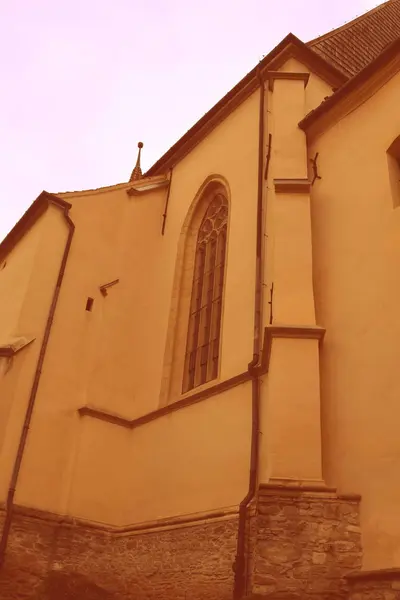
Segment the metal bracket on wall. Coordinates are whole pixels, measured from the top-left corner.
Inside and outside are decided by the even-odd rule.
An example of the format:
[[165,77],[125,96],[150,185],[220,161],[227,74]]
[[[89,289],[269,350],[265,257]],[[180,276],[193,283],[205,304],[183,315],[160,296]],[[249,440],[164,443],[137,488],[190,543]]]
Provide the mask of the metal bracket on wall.
[[272,283],[270,290],[270,299],[268,303],[270,306],[270,317],[269,324],[271,325],[273,322],[273,299],[274,287],[274,283]]
[[119,279],[117,279],[105,284],[104,284],[100,286],[99,287],[101,293],[104,297],[107,296],[108,292],[107,293],[108,288],[109,288],[119,283]]
[[312,164],[314,176],[312,181],[311,184],[311,185],[315,185],[314,184],[317,179],[322,179],[322,178],[318,173],[318,166],[317,162],[319,154],[318,151],[313,159],[310,159],[311,164]]
[[272,135],[270,132],[268,138],[267,152],[265,168],[264,175],[264,180],[268,179],[269,168],[271,156],[272,144]]

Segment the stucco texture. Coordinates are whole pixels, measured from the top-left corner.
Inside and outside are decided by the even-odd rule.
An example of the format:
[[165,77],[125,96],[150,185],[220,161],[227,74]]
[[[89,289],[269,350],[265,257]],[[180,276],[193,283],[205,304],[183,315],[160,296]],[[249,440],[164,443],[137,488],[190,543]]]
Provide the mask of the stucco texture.
[[388,168],[387,150],[400,132],[399,98],[400,78],[398,73],[387,83],[313,141],[310,156],[318,150],[321,179],[312,190],[312,207],[314,279],[317,316],[327,329],[322,355],[322,401],[324,468],[327,480],[343,489],[352,488],[363,495],[362,518],[365,568],[394,567],[400,565],[399,522],[400,489],[398,478],[400,447],[398,428],[400,382],[398,376],[398,361],[400,330],[398,315],[400,240],[400,212],[394,208]]

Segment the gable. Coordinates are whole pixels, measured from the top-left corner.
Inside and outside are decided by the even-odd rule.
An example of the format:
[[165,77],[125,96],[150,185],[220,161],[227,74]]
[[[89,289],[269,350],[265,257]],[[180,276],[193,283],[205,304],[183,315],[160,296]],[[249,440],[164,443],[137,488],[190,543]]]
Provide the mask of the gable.
[[260,86],[260,79],[268,80],[268,71],[276,71],[291,58],[296,58],[331,86],[337,88],[347,80],[346,76],[310,49],[293,34],[290,34],[277,46],[250,72],[208,112],[157,161],[145,174],[146,177],[164,173],[175,165],[185,156],[220,123],[249,97]]

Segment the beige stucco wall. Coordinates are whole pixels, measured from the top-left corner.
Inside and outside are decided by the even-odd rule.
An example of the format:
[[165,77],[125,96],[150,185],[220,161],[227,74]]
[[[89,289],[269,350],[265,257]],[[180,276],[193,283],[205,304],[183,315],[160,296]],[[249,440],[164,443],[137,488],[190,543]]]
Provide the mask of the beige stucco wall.
[[[15,336],[30,333],[19,328],[19,320],[24,302],[26,298],[40,236],[40,222],[36,227],[29,231],[12,253],[1,262],[0,273],[0,344],[9,346]],[[16,374],[22,361],[18,360],[18,368],[15,359],[0,358],[0,455],[7,429],[8,420],[16,388],[17,379]]]
[[327,481],[343,491],[361,493],[365,569],[400,565],[400,520],[399,516],[400,496],[399,467],[400,463],[399,406],[400,388],[398,361],[400,350],[399,298],[400,294],[400,211],[393,208],[386,150],[400,133],[399,93],[400,79],[399,73],[372,97],[314,141],[310,149],[310,156],[319,151],[319,169],[322,179],[313,186],[312,202],[314,277],[318,321],[328,328],[322,354],[322,393],[324,464]]
[[316,108],[326,97],[331,95],[333,91],[332,86],[330,85],[319,76],[311,71],[310,69],[297,59],[293,57],[286,61],[279,70],[284,72],[303,73],[309,73],[310,75],[304,98],[304,116],[312,110]]
[[251,383],[247,383],[223,394],[169,415],[132,431],[118,428],[113,425],[83,417],[80,427],[79,452],[77,456],[68,509],[70,513],[82,517],[122,525],[182,514],[188,514],[237,505],[245,495],[248,487],[251,416]]
[[[68,231],[62,211],[54,206],[50,206],[7,257],[6,266],[0,273],[2,290],[1,303],[10,318],[3,322],[3,333],[7,332],[7,339],[18,337],[33,337],[34,341],[9,359],[2,358],[3,366],[0,381],[0,500],[5,499],[22,427],[49,310],[66,242]],[[48,401],[54,405],[54,396]],[[36,473],[32,473],[32,477],[36,478]],[[15,297],[15,303],[10,302]]]
[[[128,184],[91,192],[63,195],[73,205],[70,213],[76,228],[52,332],[29,437],[29,446],[23,462],[16,498],[18,503],[56,512],[75,514],[90,519],[118,524],[211,509],[238,504],[247,492],[249,466],[251,386],[247,384],[148,425],[137,431],[129,431],[88,418],[80,419],[76,409],[86,404],[131,419],[158,408],[172,290],[180,232],[190,206],[203,182],[214,172],[229,183],[230,197],[229,231],[220,381],[245,371],[252,357],[255,272],[255,242],[258,154],[258,116],[259,100],[257,91],[176,166],[174,171],[165,234],[160,234],[166,194],[165,188],[140,196],[127,196]],[[118,278],[120,283],[109,289],[107,297],[101,295],[98,286]],[[92,312],[84,310],[88,296],[94,299]],[[221,476],[229,471],[228,480]]]
[[[259,95],[258,89],[174,167],[165,234],[160,235],[167,190],[162,188],[140,196],[128,196],[129,183],[104,189],[60,195],[73,205],[70,214],[76,228],[52,330],[16,496],[16,503],[119,525],[169,516],[209,510],[238,504],[247,492],[250,448],[251,384],[246,384],[132,431],[77,415],[78,408],[87,405],[131,419],[158,409],[163,374],[179,239],[186,216],[203,183],[214,174],[226,182],[229,193],[230,210],[219,382],[245,371],[253,353],[256,215],[258,159]],[[266,93],[266,141],[272,110],[271,129],[291,142],[287,161],[283,147],[275,151],[272,161],[280,171],[272,170],[269,178],[299,176],[306,173],[305,136],[295,128],[309,103],[319,103],[328,86],[313,77],[305,91],[302,82],[288,82],[289,89],[296,88],[296,95],[274,105],[270,93]],[[48,307],[46,291],[53,288],[67,229],[58,210],[56,223],[48,223],[35,267],[32,292],[26,295],[26,325],[30,323],[30,310]],[[292,259],[302,253],[288,253],[280,262],[281,283],[293,269]],[[27,399],[33,371],[21,367],[21,398]],[[268,233],[274,241],[274,222],[278,216],[291,219],[291,201],[282,202],[283,213],[276,213]],[[25,406],[22,401],[10,430],[14,445]],[[310,243],[307,216],[301,221],[305,253]],[[314,352],[308,366],[314,383],[319,381]],[[116,279],[120,281],[103,297],[98,287]],[[285,410],[285,431],[295,424],[296,415]],[[91,313],[85,310],[88,297],[95,299]],[[43,289],[37,273],[45,273],[47,287]],[[282,116],[290,112],[290,126],[286,126]],[[310,450],[309,464],[319,463]],[[35,358],[34,345],[24,353]],[[285,98],[282,81],[275,83]],[[280,372],[285,373],[285,361],[280,360]],[[307,380],[302,369],[298,368],[302,382]],[[298,151],[295,157],[292,140]]]
[[16,335],[20,331],[19,322],[21,315],[22,307],[27,298],[28,288],[30,279],[35,266],[35,259],[39,242],[43,228],[43,218],[20,240],[18,245],[2,262],[2,267],[0,270],[0,296],[1,300],[0,323],[0,343],[4,344],[7,343],[11,336]]

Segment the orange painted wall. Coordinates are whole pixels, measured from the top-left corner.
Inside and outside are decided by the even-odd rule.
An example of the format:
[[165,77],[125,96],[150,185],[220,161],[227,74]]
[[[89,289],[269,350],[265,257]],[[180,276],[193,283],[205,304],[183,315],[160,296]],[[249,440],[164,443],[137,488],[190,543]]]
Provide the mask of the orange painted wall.
[[[23,462],[16,500],[22,504],[99,521],[120,524],[238,504],[247,492],[249,470],[251,385],[247,384],[135,431],[129,431],[78,416],[77,409],[86,404],[128,418],[134,418],[158,408],[172,288],[179,235],[189,207],[205,179],[215,172],[229,181],[231,205],[222,348],[221,380],[246,370],[252,355],[253,329],[258,148],[258,93],[255,93],[176,166],[173,177],[165,236],[160,235],[166,195],[166,188],[140,196],[128,196],[129,183],[102,190],[62,195],[72,206],[70,213],[76,228],[53,328],[29,438],[29,447]],[[116,279],[120,280],[103,298],[98,286]],[[84,310],[88,296],[94,299],[92,312]],[[222,475],[231,472],[227,484]]]
[[[255,92],[184,158],[174,168],[165,235],[160,234],[167,189],[158,189],[142,196],[127,196],[130,183],[97,190],[60,195],[73,205],[70,214],[76,228],[52,330],[16,496],[16,503],[117,525],[238,505],[248,490],[251,418],[251,384],[246,384],[131,431],[78,415],[78,408],[87,405],[131,419],[158,409],[179,238],[189,207],[205,180],[215,173],[229,184],[230,208],[220,381],[244,372],[253,356],[257,182],[258,164],[259,92]],[[60,210],[52,216],[44,233],[21,318],[27,329],[39,310],[42,328],[67,232]],[[291,82],[300,95],[294,104],[286,102],[292,121],[284,136],[296,141],[297,157],[291,149],[289,160],[279,163],[290,167],[289,177],[306,172],[305,136],[296,130],[296,122],[327,88],[313,79],[310,88]],[[20,353],[19,399],[7,431],[7,454],[11,461],[20,429],[38,348],[37,342]],[[318,382],[316,351],[303,359],[313,370],[312,382]],[[301,226],[305,253],[310,243],[307,217]],[[288,221],[291,203],[282,200],[281,224]],[[291,268],[296,252],[282,258],[279,269]],[[103,297],[98,287],[116,279],[120,281]],[[4,469],[1,489],[4,497],[9,476]],[[296,414],[280,411],[289,422],[295,424]],[[311,276],[307,278],[307,304],[310,300]],[[91,312],[85,310],[88,297],[94,300]],[[282,106],[275,106],[277,116],[282,123]],[[272,169],[271,178],[285,176]],[[33,354],[29,368],[22,362]],[[266,116],[271,97],[266,93]],[[274,240],[274,218],[269,233]],[[308,259],[302,267],[309,274]],[[312,456],[308,461],[317,472]],[[307,212],[308,202],[300,202]],[[286,362],[279,361],[281,372]],[[281,80],[275,89],[283,89]]]
[[400,133],[399,95],[400,73],[391,81],[312,142],[310,156],[319,151],[319,169],[322,179],[313,186],[312,201],[314,280],[318,321],[327,329],[322,355],[322,395],[324,470],[327,481],[343,491],[362,493],[362,526],[364,545],[364,568],[394,567],[400,565],[400,550],[398,542],[400,534],[400,482],[399,478],[400,450],[399,422],[400,414],[400,387],[398,360],[400,349],[399,299],[400,295],[400,210],[393,207],[386,150]]
[[[3,358],[3,373],[0,379],[0,500],[5,500],[31,388],[39,354],[45,326],[68,234],[68,230],[61,210],[51,205],[7,257],[7,265],[0,273],[0,284],[2,288],[1,303],[10,318],[3,322],[3,332],[12,337],[33,337],[34,341],[16,354],[11,360]],[[28,442],[26,455],[30,453],[31,447]],[[48,400],[55,406],[54,396]],[[32,473],[33,479],[37,473]]]

